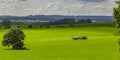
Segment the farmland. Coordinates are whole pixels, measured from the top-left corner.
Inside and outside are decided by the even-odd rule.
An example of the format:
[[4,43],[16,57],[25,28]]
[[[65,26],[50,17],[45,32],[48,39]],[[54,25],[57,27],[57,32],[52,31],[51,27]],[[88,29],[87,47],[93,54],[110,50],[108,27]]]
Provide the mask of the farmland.
[[[15,60],[13,59],[20,60],[119,60],[119,56],[118,47],[119,49],[118,42],[119,36],[115,36],[113,35],[117,30],[117,28],[113,27],[92,27],[88,26],[90,27],[85,27],[67,28],[49,28],[39,29],[22,29],[24,32],[26,36],[25,41],[25,46],[29,49],[27,50],[11,50],[11,47],[2,47],[2,45],[0,45],[0,59],[3,60]],[[72,37],[77,35],[78,36],[82,36],[84,35],[88,37],[88,39],[86,40],[78,40],[76,41],[72,40]],[[4,33],[8,31],[10,29],[1,29],[0,32],[0,41],[2,40]]]

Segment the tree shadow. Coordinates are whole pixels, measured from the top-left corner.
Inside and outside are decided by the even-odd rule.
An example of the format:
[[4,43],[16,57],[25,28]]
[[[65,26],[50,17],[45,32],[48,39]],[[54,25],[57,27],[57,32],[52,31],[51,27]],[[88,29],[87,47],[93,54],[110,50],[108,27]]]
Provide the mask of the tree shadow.
[[31,50],[27,48],[19,49],[15,49],[10,48],[6,49],[3,50],[7,50]]

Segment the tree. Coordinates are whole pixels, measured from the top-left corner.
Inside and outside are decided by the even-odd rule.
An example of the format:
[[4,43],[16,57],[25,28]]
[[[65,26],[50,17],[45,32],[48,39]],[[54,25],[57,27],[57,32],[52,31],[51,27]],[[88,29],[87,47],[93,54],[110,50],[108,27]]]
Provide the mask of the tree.
[[9,46],[7,47],[12,46],[13,49],[23,49],[24,48],[24,44],[23,41],[25,37],[25,35],[23,31],[22,31],[18,28],[14,28],[10,29],[10,31],[4,34],[3,40],[2,43],[3,46]]
[[116,2],[118,5],[118,7],[113,8],[113,16],[115,20],[115,23],[118,25],[116,25],[119,29],[120,27],[120,0],[116,1]]
[[43,24],[40,24],[40,28],[43,28]]
[[[120,27],[120,0],[116,1],[115,1],[118,5],[118,7],[113,8],[113,16],[115,20],[115,23],[118,25],[116,25],[119,29]],[[118,43],[120,47],[120,39],[118,42]],[[120,49],[119,47],[119,51],[120,53]]]
[[68,20],[68,24],[70,27],[74,27],[75,25],[75,20],[74,19],[70,19]]
[[3,20],[2,21],[2,25],[6,28],[11,28],[11,21],[9,19],[5,19]]
[[86,21],[88,22],[86,23],[93,23],[90,21],[92,20],[88,18]]
[[82,19],[77,21],[79,22],[77,23],[81,24],[86,23],[85,19]]
[[30,24],[29,23],[28,28],[32,28],[33,26],[34,25]]

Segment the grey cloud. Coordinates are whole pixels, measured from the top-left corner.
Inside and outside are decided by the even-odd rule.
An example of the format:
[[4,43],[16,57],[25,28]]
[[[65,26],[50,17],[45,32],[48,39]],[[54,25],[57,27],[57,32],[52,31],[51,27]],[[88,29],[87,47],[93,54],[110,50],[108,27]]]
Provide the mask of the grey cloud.
[[28,0],[18,0],[18,2],[26,2]]
[[73,15],[88,15],[90,10],[92,16],[93,15],[112,15],[112,8],[117,5],[114,2],[114,0],[0,0],[0,15],[9,15],[7,14],[14,15],[22,15],[20,16],[24,15],[35,14],[33,15],[38,14],[50,14],[50,15],[54,14],[63,15],[67,15],[69,10],[72,16]]
[[26,0],[18,0],[21,1],[28,1]]
[[100,2],[109,1],[107,0],[76,0],[78,1],[89,2]]

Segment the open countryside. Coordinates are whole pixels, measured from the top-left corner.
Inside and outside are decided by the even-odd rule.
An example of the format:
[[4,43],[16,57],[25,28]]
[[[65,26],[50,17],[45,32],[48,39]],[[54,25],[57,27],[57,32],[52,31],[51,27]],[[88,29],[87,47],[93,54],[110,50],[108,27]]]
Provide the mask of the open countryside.
[[115,0],[117,1],[111,0],[0,0],[0,60],[120,60],[120,9],[120,0]]

